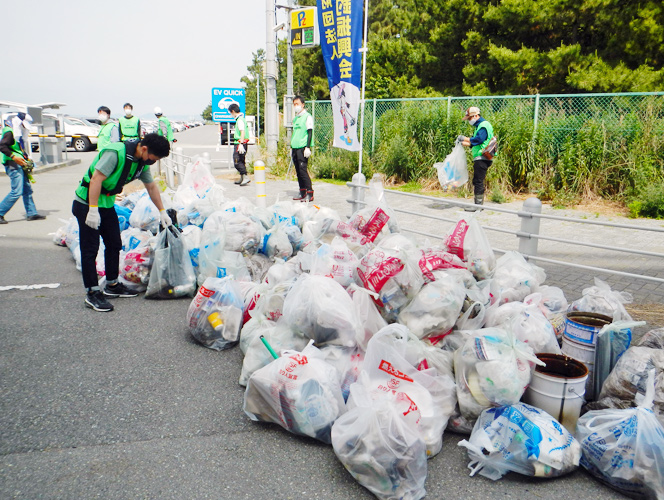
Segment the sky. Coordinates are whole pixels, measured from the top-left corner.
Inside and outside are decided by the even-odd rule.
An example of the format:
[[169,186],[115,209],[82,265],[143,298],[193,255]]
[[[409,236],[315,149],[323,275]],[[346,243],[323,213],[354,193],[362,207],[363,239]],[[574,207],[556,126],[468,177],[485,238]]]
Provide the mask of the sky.
[[[153,108],[160,106],[165,116],[182,119],[200,118],[200,114],[209,103],[212,87],[242,87],[241,81],[252,61],[252,54],[266,45],[266,0],[125,0],[78,2],[43,0],[18,0],[4,4],[0,30],[3,40],[4,69],[0,73],[0,100],[32,104],[55,101],[68,104],[60,111],[74,116],[95,117],[98,106],[107,105],[116,119],[122,115],[125,101],[133,104],[134,114],[142,118],[154,118]],[[278,9],[277,24],[286,19]],[[29,60],[28,64],[16,64],[22,60]]]

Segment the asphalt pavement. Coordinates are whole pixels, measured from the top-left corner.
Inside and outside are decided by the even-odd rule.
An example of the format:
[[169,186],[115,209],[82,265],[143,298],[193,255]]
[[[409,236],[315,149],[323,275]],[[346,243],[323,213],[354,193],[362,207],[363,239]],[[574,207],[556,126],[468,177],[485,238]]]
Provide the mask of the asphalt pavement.
[[[81,277],[68,250],[53,244],[52,235],[70,216],[73,191],[95,154],[69,154],[83,160],[80,164],[36,174],[34,201],[46,220],[26,222],[23,207],[18,204],[7,214],[8,225],[0,226],[0,426],[0,499],[149,498],[172,499],[369,499],[375,497],[355,481],[336,458],[331,448],[311,439],[294,436],[275,425],[252,422],[242,411],[243,389],[238,383],[243,356],[238,348],[216,353],[199,345],[188,334],[184,319],[190,300],[152,301],[143,298],[115,299],[115,312],[97,313],[85,308]],[[456,444],[465,437],[445,432],[443,450],[428,462],[427,498],[482,498],[493,497],[527,499],[592,498],[623,498],[582,471],[554,480],[538,480],[511,474],[496,482],[480,477],[469,477],[467,452]],[[316,204],[333,207],[342,215],[349,215],[348,187],[315,181]],[[209,145],[208,151],[217,153],[213,127],[203,127],[176,134],[181,147]],[[267,182],[268,204],[297,192],[295,179]],[[254,183],[242,188],[231,183],[236,176],[217,171],[227,197],[255,197]],[[0,177],[0,197],[9,190],[7,177]],[[558,273],[549,271],[554,285]],[[206,151],[201,146],[188,151]],[[451,209],[431,207],[439,212]]]

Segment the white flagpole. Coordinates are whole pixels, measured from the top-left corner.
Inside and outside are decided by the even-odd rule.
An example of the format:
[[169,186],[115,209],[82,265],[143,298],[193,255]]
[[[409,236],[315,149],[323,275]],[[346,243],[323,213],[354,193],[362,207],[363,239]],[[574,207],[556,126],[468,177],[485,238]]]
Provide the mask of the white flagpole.
[[364,23],[363,48],[360,49],[363,55],[362,64],[362,78],[361,101],[360,139],[360,147],[359,166],[358,173],[362,173],[363,157],[363,145],[364,127],[365,105],[366,66],[367,40],[368,26],[369,0],[365,0],[364,13]]

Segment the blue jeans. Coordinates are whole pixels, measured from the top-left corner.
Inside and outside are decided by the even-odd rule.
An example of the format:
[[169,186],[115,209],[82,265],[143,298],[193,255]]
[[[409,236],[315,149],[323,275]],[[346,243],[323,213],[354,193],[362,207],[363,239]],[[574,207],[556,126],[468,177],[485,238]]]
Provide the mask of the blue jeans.
[[7,174],[10,179],[11,191],[0,203],[0,216],[4,216],[12,208],[19,198],[23,197],[23,201],[27,218],[38,213],[32,197],[33,190],[26,174],[21,166],[12,161],[8,161],[4,166]]

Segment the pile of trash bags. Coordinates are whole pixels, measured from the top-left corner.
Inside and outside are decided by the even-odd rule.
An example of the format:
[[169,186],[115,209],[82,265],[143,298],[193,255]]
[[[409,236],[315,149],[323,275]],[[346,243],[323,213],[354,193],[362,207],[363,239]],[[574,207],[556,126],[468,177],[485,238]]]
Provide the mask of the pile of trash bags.
[[[416,241],[399,229],[394,213],[385,201],[381,180],[372,178],[366,206],[345,220],[329,208],[283,200],[261,209],[245,199],[227,200],[203,161],[192,162],[182,185],[163,194],[164,205],[177,214],[177,230],[157,232],[159,219],[145,193],[133,193],[119,202],[128,225],[122,232],[121,280],[128,286],[159,298],[193,297],[185,318],[188,331],[202,346],[219,351],[239,345],[244,357],[239,383],[246,387],[243,410],[252,421],[275,423],[290,432],[329,444],[342,464],[356,480],[380,499],[423,499],[428,460],[440,452],[446,430],[468,436],[458,444],[468,449],[471,473],[497,480],[509,471],[545,479],[567,474],[580,465],[616,489],[662,498],[664,433],[664,335],[661,330],[648,333],[637,346],[625,345],[611,356],[611,366],[597,401],[587,404],[590,417],[581,417],[576,433],[564,428],[551,414],[521,401],[543,353],[559,354],[568,311],[601,312],[616,321],[632,321],[624,306],[631,299],[598,280],[570,305],[561,289],[545,285],[545,271],[514,251],[497,257],[475,215],[462,213],[456,226],[437,243]],[[620,462],[611,447],[598,451],[597,430],[601,425],[615,434],[628,426],[640,437],[629,442],[635,459],[625,455],[625,446],[615,444],[623,468],[606,466]],[[76,260],[77,229],[75,219],[68,221],[55,236],[55,242],[69,247]]]

